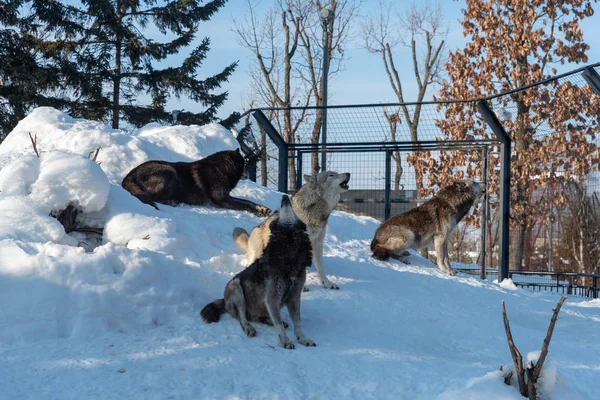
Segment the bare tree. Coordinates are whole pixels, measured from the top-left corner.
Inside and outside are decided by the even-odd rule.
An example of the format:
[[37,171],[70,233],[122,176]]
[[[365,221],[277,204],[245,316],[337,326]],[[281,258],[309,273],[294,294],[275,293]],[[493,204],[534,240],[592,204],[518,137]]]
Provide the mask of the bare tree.
[[[404,17],[397,14],[390,13],[395,7],[393,3],[379,3],[379,15],[372,15],[365,18],[362,27],[365,48],[370,52],[377,53],[381,55],[383,65],[391,86],[400,104],[406,102],[403,81],[396,67],[395,50],[400,46],[410,48],[412,70],[418,91],[416,99],[409,99],[419,102],[423,101],[430,86],[438,81],[444,64],[442,55],[448,30],[444,20],[443,13],[439,3],[433,5],[427,1],[412,4]],[[411,140],[415,142],[419,140],[418,129],[421,116],[421,105],[417,104],[414,108],[405,105],[401,106],[402,115],[410,133]],[[419,173],[415,173],[418,196],[422,195],[423,183],[423,176]],[[418,162],[419,157],[410,157],[413,163]]]
[[[300,45],[303,49],[301,62],[297,65],[301,79],[309,85],[316,106],[323,106],[323,56],[328,66],[328,76],[335,76],[343,67],[345,42],[349,38],[351,23],[358,12],[359,0],[335,0],[319,1],[294,0],[297,7],[306,9],[307,18],[300,23]],[[319,141],[323,116],[321,110],[317,109],[310,139],[312,143],[318,143]],[[324,32],[318,13],[321,8],[328,8],[334,12],[334,21],[327,25],[327,33]],[[312,153],[311,167],[314,174],[320,170],[318,153]],[[328,41],[328,55],[323,55],[323,46]]]
[[[350,22],[358,10],[358,0],[333,0],[325,2],[318,0],[277,0],[274,6],[265,15],[258,12],[259,4],[253,0],[247,0],[247,17],[242,21],[235,21],[235,28],[240,44],[251,51],[254,57],[254,64],[250,73],[252,91],[256,99],[273,108],[284,108],[269,116],[290,145],[299,140],[308,140],[300,135],[301,125],[306,119],[306,110],[294,114],[289,108],[295,106],[322,105],[322,68],[323,64],[322,43],[323,35],[318,12],[323,6],[333,10],[335,14],[334,22],[329,25],[329,53],[326,60],[330,63],[329,76],[334,75],[340,71],[344,55],[344,43],[348,36]],[[322,118],[320,109],[316,114],[312,132],[309,140],[313,143],[318,143]],[[294,160],[289,158],[289,179],[292,184],[296,179]],[[313,156],[312,171],[318,171],[318,158],[316,152]]]
[[[401,120],[400,116],[398,112],[388,113],[387,110],[384,110],[384,114],[389,125],[390,129],[390,138],[393,142],[397,141],[397,136],[398,124],[401,124]],[[400,188],[400,181],[403,173],[403,169],[401,161],[401,153],[396,149],[393,153],[392,158],[396,165],[396,169],[394,177],[394,190],[399,192]]]
[[559,220],[562,230],[563,241],[558,248],[562,257],[569,260],[570,272],[595,273],[600,263],[600,198],[597,192],[589,193],[585,184],[577,182],[565,182],[562,187],[567,199],[565,216],[559,213]]
[[[310,100],[310,90],[295,78],[293,60],[297,57],[301,22],[306,19],[306,8],[295,7],[295,0],[277,0],[274,6],[263,17],[259,16],[258,3],[252,0],[247,0],[247,15],[243,21],[234,20],[234,31],[237,35],[240,44],[252,52],[254,59],[254,65],[250,73],[252,91],[257,99],[270,106],[284,109],[281,113],[277,113],[269,117],[277,117],[277,123],[287,143],[292,144],[295,140],[295,134],[303,119],[304,113],[294,121],[290,108],[298,101],[307,106]],[[296,176],[294,160],[290,157],[288,166],[290,182],[295,182]],[[278,118],[282,116],[283,122]]]

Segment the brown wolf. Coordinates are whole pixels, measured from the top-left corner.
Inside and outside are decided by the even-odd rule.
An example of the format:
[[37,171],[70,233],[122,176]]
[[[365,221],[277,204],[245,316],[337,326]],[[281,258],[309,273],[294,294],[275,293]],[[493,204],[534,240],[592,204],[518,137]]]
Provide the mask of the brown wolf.
[[271,236],[261,256],[248,267],[236,275],[226,286],[223,299],[218,299],[204,307],[201,312],[201,316],[204,321],[210,323],[218,322],[221,314],[227,312],[233,317],[239,320],[242,329],[248,337],[255,337],[256,331],[249,321],[265,323],[276,327],[279,335],[279,346],[289,349],[294,349],[294,344],[289,340],[285,331],[285,324],[280,317],[280,310],[285,304],[294,325],[294,333],[299,343],[308,346],[315,346],[314,342],[304,336],[301,326],[300,309],[301,295],[306,277],[306,268],[311,265],[311,243],[306,231],[306,226],[294,213],[288,195],[283,195],[281,203],[281,207],[270,223]]
[[405,213],[392,217],[379,226],[371,243],[371,248],[374,259],[387,260],[391,257],[409,264],[407,249],[418,249],[434,244],[438,266],[442,272],[453,276],[457,273],[451,267],[448,255],[447,242],[453,230],[469,211],[471,207],[485,192],[485,188],[482,184],[468,180],[456,182],[442,189],[431,199],[425,203]]
[[244,172],[244,159],[239,150],[220,151],[198,161],[186,162],[149,161],[141,164],[128,173],[122,182],[122,186],[141,201],[158,209],[155,202],[171,205],[182,203],[193,205],[212,205],[217,207],[250,212],[261,217],[270,215],[270,209],[247,200],[240,199],[230,196],[230,192],[237,184]]

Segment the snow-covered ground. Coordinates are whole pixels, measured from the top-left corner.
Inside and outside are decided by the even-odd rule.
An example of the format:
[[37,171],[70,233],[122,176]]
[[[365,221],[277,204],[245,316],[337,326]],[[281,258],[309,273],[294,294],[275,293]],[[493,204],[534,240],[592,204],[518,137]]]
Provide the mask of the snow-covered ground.
[[[435,266],[413,253],[412,265],[370,259],[369,243],[378,223],[373,219],[335,212],[330,219],[325,246],[326,272],[341,290],[326,290],[317,285],[316,272],[311,267],[308,279],[309,292],[303,294],[302,307],[303,329],[318,347],[287,350],[278,347],[275,329],[255,324],[258,336],[247,339],[236,321],[225,315],[219,324],[204,324],[198,314],[203,305],[221,296],[226,282],[243,267],[245,258],[232,242],[231,233],[235,225],[250,229],[261,221],[248,213],[202,207],[161,207],[160,212],[139,202],[120,187],[119,182],[130,169],[148,159],[193,160],[237,145],[234,137],[222,127],[164,127],[153,125],[132,133],[118,132],[96,122],[77,120],[50,108],[39,108],[23,120],[0,147],[0,398],[13,399],[256,399],[371,399],[521,399],[516,388],[504,385],[498,367],[512,364],[501,318],[501,300],[505,300],[515,340],[524,355],[540,349],[558,295],[534,293],[460,274],[456,277],[443,276]],[[597,399],[600,376],[600,300],[567,299],[557,322],[541,386],[547,399]],[[102,243],[93,250],[80,234],[67,235],[51,214],[70,203],[84,210],[79,222],[105,229]],[[281,195],[243,180],[233,194],[276,208]],[[40,159],[34,156],[28,133],[37,134]],[[86,158],[99,147],[98,165]]]

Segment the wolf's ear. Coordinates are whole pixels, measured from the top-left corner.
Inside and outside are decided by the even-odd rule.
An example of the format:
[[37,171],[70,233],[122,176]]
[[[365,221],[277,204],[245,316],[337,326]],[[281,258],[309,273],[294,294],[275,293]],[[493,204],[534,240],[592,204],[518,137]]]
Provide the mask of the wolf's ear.
[[237,153],[235,154],[239,154],[237,155],[241,154],[240,149],[241,148],[236,148],[235,152]]
[[307,183],[313,185],[316,183],[317,179],[318,178],[314,175],[306,175],[305,173],[304,178],[306,182]]
[[323,171],[317,175],[318,179],[318,182],[322,184],[323,183],[325,183],[330,173],[329,171]]

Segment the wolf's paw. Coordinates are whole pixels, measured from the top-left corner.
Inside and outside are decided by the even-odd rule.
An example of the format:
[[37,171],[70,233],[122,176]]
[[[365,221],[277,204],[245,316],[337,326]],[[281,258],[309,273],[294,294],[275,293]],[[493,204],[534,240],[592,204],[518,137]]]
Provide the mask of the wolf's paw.
[[310,347],[316,347],[316,345],[312,340],[305,337],[302,338],[298,337],[297,339],[299,343],[305,346]]
[[255,328],[251,325],[247,325],[246,327],[243,327],[243,329],[245,333],[248,337],[254,337],[256,336],[256,332]]
[[405,256],[398,256],[396,259],[405,264],[409,265],[411,264],[410,259],[409,257]]
[[457,271],[456,270],[451,268],[450,270],[446,272],[447,274],[451,276],[455,276],[457,273]]
[[330,282],[322,282],[322,286],[326,289],[339,290],[339,287],[337,285]]
[[260,217],[267,217],[271,214],[271,210],[269,208],[262,206],[258,206],[256,210],[256,215]]
[[310,289],[306,286],[303,287],[303,292],[308,292],[309,290]]
[[287,340],[289,341],[281,342],[280,341],[279,346],[286,349],[295,349],[295,346],[291,341]]

